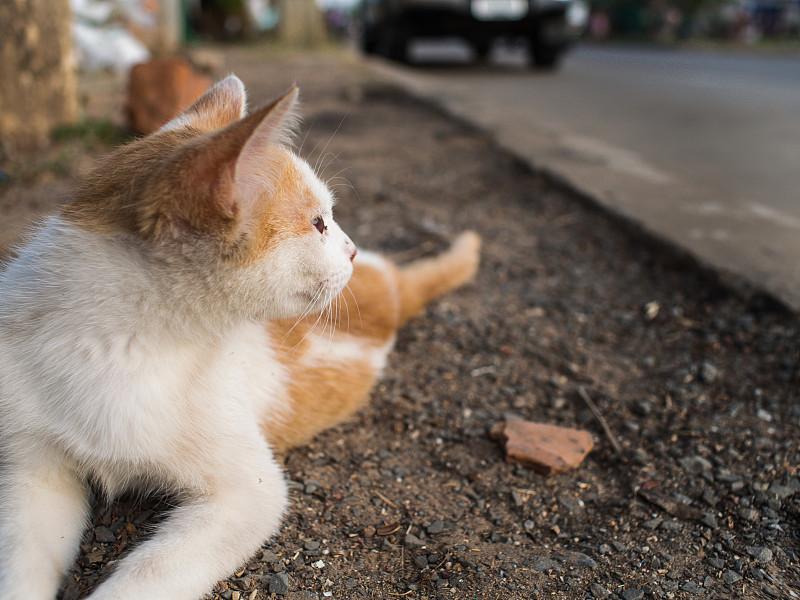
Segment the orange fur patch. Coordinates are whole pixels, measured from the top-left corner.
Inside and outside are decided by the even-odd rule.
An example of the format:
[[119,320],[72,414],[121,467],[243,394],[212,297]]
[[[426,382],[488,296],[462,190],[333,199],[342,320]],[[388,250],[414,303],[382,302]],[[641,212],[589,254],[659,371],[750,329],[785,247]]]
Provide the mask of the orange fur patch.
[[[421,260],[399,269],[387,261],[383,266],[356,263],[349,286],[329,308],[336,312],[328,319],[337,325],[333,333],[322,328],[320,332],[312,331],[318,315],[297,322],[288,320],[268,324],[268,329],[278,350],[278,357],[289,371],[290,386],[289,413],[285,420],[278,422],[269,421],[262,426],[267,437],[276,448],[283,449],[306,442],[317,433],[344,420],[363,405],[378,374],[367,358],[345,362],[335,360],[336,343],[343,341],[363,345],[365,357],[390,343],[399,325],[419,312],[436,296],[462,284],[474,276],[479,260],[480,239],[475,233],[468,232],[460,235],[450,250],[436,257]],[[330,343],[332,356],[330,361],[320,366],[318,361],[308,358],[312,336],[322,337],[322,343]]]
[[[336,360],[335,353],[336,344],[344,341],[363,345],[365,357],[390,343],[397,329],[399,309],[397,292],[393,277],[394,266],[388,263],[386,272],[376,266],[356,263],[348,288],[329,307],[335,313],[327,317],[337,326],[332,335],[321,325],[314,331],[318,315],[308,317],[298,322],[290,319],[272,323],[268,327],[274,343],[278,348],[278,358],[290,372],[290,415],[285,421],[265,426],[268,438],[277,448],[284,448],[305,442],[320,431],[341,422],[363,405],[378,374],[368,358],[345,362]],[[330,343],[332,357],[322,366],[315,360],[308,359],[311,336],[319,338],[323,344]]]
[[61,211],[65,219],[82,228],[104,234],[119,232],[139,234],[142,226],[137,199],[134,195],[146,185],[156,169],[177,169],[179,165],[174,151],[194,136],[194,132],[187,130],[176,130],[161,133],[137,140],[118,149],[100,160],[92,171],[85,175],[72,197]]
[[277,174],[274,178],[274,188],[271,196],[260,197],[253,215],[255,223],[250,228],[249,251],[243,261],[250,262],[257,260],[271,249],[279,240],[307,235],[312,232],[312,220],[318,216],[319,205],[290,154],[284,150],[276,150],[271,158],[271,163]]
[[310,233],[317,208],[313,197],[291,155],[276,145],[250,151],[249,167],[266,171],[262,198],[236,198],[235,170],[240,154],[255,132],[259,132],[264,143],[271,141],[264,133],[280,128],[281,122],[272,118],[272,110],[280,111],[293,92],[220,130],[207,133],[208,129],[224,123],[234,116],[235,108],[213,110],[213,100],[204,97],[189,110],[202,116],[194,124],[158,132],[122,147],[102,160],[84,179],[76,193],[63,209],[64,218],[79,227],[105,234],[120,232],[135,234],[149,240],[183,242],[196,238],[197,234],[214,241],[222,258],[250,262],[259,257],[280,237]]
[[267,437],[275,449],[284,449],[304,443],[321,431],[339,423],[366,403],[377,373],[367,360],[357,360],[345,364],[332,362],[324,366],[305,368],[297,364],[291,370],[290,396],[292,409],[286,420],[279,423],[271,423],[263,428]]

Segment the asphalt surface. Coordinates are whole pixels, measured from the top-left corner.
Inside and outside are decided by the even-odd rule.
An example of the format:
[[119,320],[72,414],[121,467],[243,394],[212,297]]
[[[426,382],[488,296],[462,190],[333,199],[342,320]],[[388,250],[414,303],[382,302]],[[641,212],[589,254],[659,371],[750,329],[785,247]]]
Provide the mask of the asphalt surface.
[[555,175],[611,209],[643,224],[650,232],[684,247],[700,261],[744,279],[769,292],[794,309],[800,309],[800,123],[800,61],[797,57],[583,45],[571,53],[557,73],[532,72],[519,53],[496,51],[491,65],[471,65],[468,53],[456,45],[419,45],[413,50],[418,61],[412,68],[375,59],[368,62],[378,71],[420,97],[437,102],[451,113],[494,133],[499,143],[537,167]]

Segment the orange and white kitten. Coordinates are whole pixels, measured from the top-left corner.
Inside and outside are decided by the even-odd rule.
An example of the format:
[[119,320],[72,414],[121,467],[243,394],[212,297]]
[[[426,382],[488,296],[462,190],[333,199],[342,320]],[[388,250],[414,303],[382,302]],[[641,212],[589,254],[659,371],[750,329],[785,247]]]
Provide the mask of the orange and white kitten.
[[89,596],[91,600],[197,599],[244,563],[278,527],[287,505],[287,487],[273,451],[295,445],[346,417],[364,403],[393,343],[396,329],[434,297],[471,279],[477,267],[480,241],[474,233],[463,233],[446,254],[399,268],[377,255],[359,252],[333,219],[331,193],[300,158],[287,149],[297,89],[246,116],[242,82],[230,76],[156,133],[121,148],[102,161],[63,210],[47,220],[0,277],[0,589],[5,600],[54,599],[63,574],[75,556],[89,514],[90,483],[110,498],[131,489],[168,491],[179,504],[151,537],[133,549]]

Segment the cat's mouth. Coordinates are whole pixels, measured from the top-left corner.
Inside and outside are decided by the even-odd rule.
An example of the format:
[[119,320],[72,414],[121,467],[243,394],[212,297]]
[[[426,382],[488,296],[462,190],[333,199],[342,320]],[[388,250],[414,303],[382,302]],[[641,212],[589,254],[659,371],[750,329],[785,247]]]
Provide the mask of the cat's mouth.
[[325,286],[321,286],[314,290],[297,292],[296,296],[300,302],[304,303],[309,309],[320,308],[329,305],[335,295],[330,292]]
[[295,296],[297,299],[309,305],[317,304],[321,302],[323,298],[324,294],[320,288],[316,291],[301,291],[296,293]]
[[329,305],[334,299],[343,290],[350,278],[350,273],[345,276],[334,276],[327,279],[318,284],[314,289],[297,291],[294,296],[301,302],[305,303],[309,308],[316,307],[322,308]]

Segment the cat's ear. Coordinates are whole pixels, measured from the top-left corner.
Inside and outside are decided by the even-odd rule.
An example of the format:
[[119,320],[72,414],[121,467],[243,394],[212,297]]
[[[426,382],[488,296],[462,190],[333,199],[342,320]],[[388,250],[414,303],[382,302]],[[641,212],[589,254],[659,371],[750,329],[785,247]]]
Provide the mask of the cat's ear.
[[240,227],[250,222],[254,209],[273,189],[278,171],[276,147],[290,141],[296,120],[294,109],[297,102],[298,90],[295,85],[285,94],[271,103],[259,108],[208,138],[199,138],[197,143],[201,145],[200,152],[193,152],[184,173],[189,179],[185,184],[194,189],[202,189],[209,193],[208,200],[199,203],[210,201],[217,215],[226,220],[234,219]]
[[236,202],[240,202],[244,215],[268,191],[274,182],[275,172],[275,145],[289,145],[298,119],[295,112],[299,90],[295,85],[288,92],[270,104],[262,107],[246,117],[233,128],[248,127],[249,134],[236,159],[233,171]]
[[177,116],[162,127],[161,131],[173,130],[185,127],[191,127],[206,132],[214,131],[225,127],[242,118],[246,109],[246,93],[242,81],[234,75],[230,75],[212,87],[190,106]]

